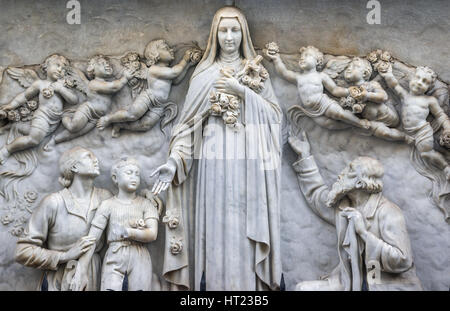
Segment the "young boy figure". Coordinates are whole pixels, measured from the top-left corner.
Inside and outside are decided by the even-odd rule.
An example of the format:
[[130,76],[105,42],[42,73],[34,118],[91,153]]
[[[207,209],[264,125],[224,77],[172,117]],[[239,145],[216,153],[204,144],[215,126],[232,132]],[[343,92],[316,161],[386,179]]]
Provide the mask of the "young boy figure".
[[360,100],[366,104],[360,116],[371,121],[370,131],[375,136],[384,139],[394,141],[404,141],[408,143],[412,143],[415,140],[410,136],[394,128],[399,124],[400,120],[397,112],[386,104],[388,97],[387,93],[377,81],[369,81],[373,71],[372,66],[369,61],[355,56],[345,70],[344,75],[345,80],[349,83],[362,88],[361,96]]
[[[158,210],[148,199],[136,195],[136,191],[140,184],[140,168],[136,160],[129,158],[122,158],[111,168],[111,176],[113,181],[118,187],[119,191],[117,195],[110,199],[103,201],[94,216],[88,236],[94,237],[98,242],[105,228],[108,247],[103,263],[101,277],[101,290],[121,290],[125,275],[128,275],[128,287],[130,291],[141,290],[147,291],[151,290],[152,276],[152,261],[148,250],[145,244],[153,241],[157,238],[158,222]],[[84,278],[76,278],[85,275],[85,262],[89,262],[94,246],[90,251],[81,258],[73,282],[78,282]]]
[[136,131],[146,131],[152,128],[162,117],[170,93],[173,80],[181,80],[185,75],[189,67],[195,64],[190,61],[191,57],[191,50],[186,51],[180,63],[170,68],[169,65],[174,59],[174,52],[164,40],[154,40],[149,43],[145,49],[144,55],[147,60],[147,65],[151,66],[147,69],[147,78],[148,88],[142,92],[128,109],[120,110],[102,117],[97,123],[97,127],[101,130],[114,123],[112,137],[118,137],[121,129],[126,129]]
[[402,87],[392,73],[392,66],[389,66],[386,72],[378,72],[385,80],[387,84],[399,97],[402,103],[402,110],[401,114],[403,126],[406,132],[415,139],[415,146],[423,160],[443,171],[447,180],[450,180],[450,165],[446,160],[442,154],[434,150],[434,146],[433,129],[427,119],[430,112],[436,119],[439,126],[443,128],[443,133],[447,135],[450,131],[450,122],[449,118],[440,106],[436,98],[425,94],[431,88],[437,77],[437,76],[429,67],[417,67],[414,75],[409,83],[409,92]]
[[341,107],[338,103],[327,96],[324,92],[324,86],[334,97],[346,97],[349,93],[348,89],[337,86],[333,80],[325,73],[316,71],[323,64],[323,54],[316,48],[312,46],[300,48],[301,57],[298,63],[302,73],[298,73],[287,69],[281,59],[279,53],[269,49],[265,51],[265,55],[274,62],[275,69],[281,77],[290,82],[296,84],[302,105],[300,107],[304,114],[311,118],[320,125],[327,124],[329,119],[346,123],[359,128],[369,129],[371,125],[369,121],[364,119],[360,119],[351,112]]
[[70,104],[74,105],[78,103],[78,98],[75,92],[66,86],[62,80],[65,75],[65,68],[69,66],[69,61],[63,56],[55,54],[48,57],[43,63],[42,68],[47,76],[45,80],[38,79],[31,84],[26,90],[15,97],[11,103],[2,107],[1,111],[5,112],[18,108],[39,94],[39,107],[34,113],[30,128],[29,134],[17,138],[0,149],[0,165],[13,153],[31,148],[37,146],[49,135],[56,130],[61,120],[63,109],[63,102],[65,101]]
[[113,95],[122,89],[133,76],[131,70],[125,69],[123,76],[119,79],[111,81],[106,80],[113,78],[113,69],[108,58],[102,55],[97,55],[90,59],[87,68],[88,78],[93,79],[88,81],[80,71],[79,75],[85,85],[88,100],[80,105],[76,110],[73,117],[66,116],[62,118],[62,123],[66,129],[54,137],[54,143],[56,144],[67,141],[85,134],[91,130],[96,126],[97,120],[106,114],[111,106]]

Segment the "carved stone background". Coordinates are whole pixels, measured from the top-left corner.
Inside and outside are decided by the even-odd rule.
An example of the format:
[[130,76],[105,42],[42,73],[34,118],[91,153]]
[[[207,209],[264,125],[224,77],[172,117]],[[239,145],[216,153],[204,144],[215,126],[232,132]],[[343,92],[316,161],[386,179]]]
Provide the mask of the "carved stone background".
[[[119,57],[129,51],[143,52],[145,45],[154,38],[165,38],[172,46],[195,41],[204,49],[214,11],[226,4],[222,1],[98,1],[81,1],[81,25],[67,25],[65,2],[45,1],[1,0],[0,67],[40,64],[49,54],[60,53],[74,61],[83,61],[98,53]],[[342,55],[364,55],[376,48],[390,51],[394,57],[414,66],[426,65],[434,69],[442,81],[450,83],[450,63],[448,34],[450,30],[448,15],[450,4],[446,1],[409,1],[405,2],[381,1],[381,25],[367,25],[366,20],[366,1],[256,1],[235,1],[247,16],[254,46],[262,48],[266,42],[277,41],[283,53],[294,53],[303,45],[314,45],[327,54]],[[432,183],[417,173],[409,160],[410,146],[356,135],[350,131],[331,132],[306,121],[305,125],[317,161],[325,180],[330,184],[349,161],[360,155],[366,155],[379,159],[385,167],[385,195],[401,207],[405,215],[413,250],[417,274],[425,290],[448,290],[450,286],[450,225],[444,221],[443,214],[428,198]],[[297,158],[286,143],[283,150],[281,225],[283,271],[288,291],[300,280],[313,280],[332,270],[338,262],[335,230],[313,214],[304,201],[291,165]],[[125,133],[118,139],[111,139],[110,129],[100,132],[95,129],[86,136],[57,146],[51,153],[38,152],[40,164],[32,176],[20,185],[21,195],[31,189],[39,194],[38,201],[46,194],[61,189],[57,181],[58,171],[56,162],[62,152],[75,145],[81,145],[93,150],[100,160],[102,174],[96,181],[97,185],[113,190],[109,175],[112,162],[124,154],[135,155],[142,166],[142,187],[154,185],[148,176],[153,169],[165,161],[169,128],[163,134],[157,126],[148,132],[139,134]],[[13,224],[0,225],[0,290],[34,290],[41,272],[18,265],[13,259],[16,237],[10,233]],[[298,100],[295,86],[287,84],[275,75],[270,64],[264,63],[271,74],[275,92],[284,111]],[[10,101],[19,90],[16,82],[5,76],[0,89],[0,105]],[[161,270],[163,239],[162,229],[158,238],[150,248],[156,272]],[[171,100],[182,106],[192,68],[183,83],[173,88]],[[115,98],[115,107],[122,106],[130,101],[129,89],[125,88]],[[5,215],[7,206],[0,198],[1,216]],[[1,145],[5,138],[3,134],[0,138]],[[182,56],[177,52],[177,60]]]

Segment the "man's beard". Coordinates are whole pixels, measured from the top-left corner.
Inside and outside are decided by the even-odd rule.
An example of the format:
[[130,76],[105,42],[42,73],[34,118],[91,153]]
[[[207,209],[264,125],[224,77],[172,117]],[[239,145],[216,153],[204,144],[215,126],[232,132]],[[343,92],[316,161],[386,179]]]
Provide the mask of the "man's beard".
[[355,186],[338,180],[332,186],[332,188],[329,193],[327,198],[326,205],[329,207],[334,207],[350,192],[355,189]]

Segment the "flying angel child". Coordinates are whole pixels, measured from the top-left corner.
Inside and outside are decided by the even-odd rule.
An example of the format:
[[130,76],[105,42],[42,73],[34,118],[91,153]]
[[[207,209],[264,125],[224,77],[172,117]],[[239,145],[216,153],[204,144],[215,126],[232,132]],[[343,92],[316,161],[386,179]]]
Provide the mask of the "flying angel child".
[[113,95],[121,90],[133,76],[133,72],[129,69],[125,69],[121,78],[113,81],[107,81],[113,77],[113,68],[109,59],[102,55],[97,55],[90,59],[88,64],[87,71],[88,77],[93,80],[88,80],[84,74],[79,70],[74,69],[75,73],[73,76],[78,89],[87,95],[87,101],[78,106],[72,117],[66,115],[62,119],[62,123],[65,128],[65,130],[57,134],[47,146],[47,148],[53,144],[58,144],[76,138],[89,132],[95,127],[98,120],[107,113],[111,106]]
[[149,66],[146,76],[148,85],[147,89],[143,90],[132,104],[126,109],[119,110],[115,112],[102,117],[98,120],[97,127],[101,130],[114,123],[112,137],[118,137],[121,129],[126,129],[136,131],[147,131],[157,124],[161,118],[168,103],[168,99],[171,89],[172,84],[181,81],[185,75],[189,67],[200,61],[201,52],[196,50],[187,50],[179,63],[171,68],[169,65],[174,59],[174,52],[164,40],[154,40],[149,43],[145,49],[144,54]]
[[328,97],[324,92],[324,88],[330,92],[333,96],[340,97],[345,97],[349,95],[349,90],[338,86],[326,73],[317,71],[317,68],[323,64],[323,53],[313,46],[304,47],[300,49],[300,59],[298,63],[301,70],[300,73],[288,70],[282,61],[277,48],[274,43],[266,45],[268,48],[264,51],[267,58],[274,62],[275,69],[282,78],[297,85],[298,93],[302,103],[301,108],[304,114],[309,117],[317,123],[320,117],[320,122],[325,122],[329,120],[339,121],[356,127],[368,130],[371,125],[370,121],[364,119],[360,119],[351,112],[343,108],[334,100]]
[[47,58],[41,66],[46,75],[46,79],[40,79],[34,70],[27,69],[23,70],[21,69],[13,68],[7,71],[11,77],[19,81],[21,85],[27,88],[26,90],[15,97],[12,102],[0,108],[0,118],[7,118],[8,112],[26,104],[30,100],[39,95],[39,107],[34,111],[29,132],[27,135],[16,138],[11,143],[7,144],[0,149],[0,165],[4,163],[10,155],[16,152],[24,150],[38,146],[46,137],[55,131],[61,121],[64,101],[70,104],[74,105],[78,103],[78,97],[74,91],[68,85],[65,79],[66,69],[69,65],[69,61],[63,55],[53,54]]

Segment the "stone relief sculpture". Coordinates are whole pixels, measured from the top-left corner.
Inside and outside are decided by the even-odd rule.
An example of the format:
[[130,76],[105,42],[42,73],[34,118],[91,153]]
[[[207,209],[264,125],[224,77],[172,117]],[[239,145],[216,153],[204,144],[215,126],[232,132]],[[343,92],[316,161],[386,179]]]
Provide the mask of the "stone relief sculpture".
[[351,112],[342,108],[337,102],[328,97],[324,92],[324,87],[333,95],[337,97],[345,97],[349,95],[349,90],[338,86],[335,83],[326,73],[318,72],[317,69],[322,67],[323,63],[323,53],[313,46],[304,47],[300,49],[300,55],[299,66],[302,72],[298,73],[287,69],[277,52],[277,44],[271,43],[265,51],[265,56],[274,62],[274,66],[277,72],[286,80],[297,85],[298,91],[302,104],[298,106],[305,116],[312,117],[314,121],[319,124],[336,123],[332,121],[343,122],[362,129],[369,129],[371,125],[366,119],[360,119]]
[[16,96],[10,104],[1,107],[0,118],[6,118],[9,112],[24,105],[35,97],[39,95],[39,105],[33,116],[28,134],[17,138],[0,149],[0,164],[3,164],[11,154],[37,146],[49,135],[55,131],[61,121],[64,101],[70,104],[74,105],[78,103],[78,98],[75,92],[68,87],[67,80],[64,80],[65,74],[65,68],[69,66],[69,61],[63,56],[55,54],[48,57],[43,63],[42,68],[46,75],[46,80],[39,79],[35,72],[29,70],[25,71],[10,71],[9,73],[19,80],[23,86],[28,88],[25,91]]
[[101,117],[96,126],[101,130],[114,123],[112,137],[118,137],[121,129],[125,129],[137,131],[146,131],[152,128],[161,118],[168,103],[168,99],[172,84],[181,81],[184,77],[189,67],[197,63],[201,55],[201,51],[187,50],[180,63],[170,68],[169,65],[174,59],[174,52],[164,40],[154,40],[149,43],[145,49],[144,54],[150,66],[145,74],[147,80],[148,86],[147,90],[142,91],[130,107],[126,110],[120,110],[102,117]]
[[122,78],[108,82],[113,76],[113,68],[108,58],[102,55],[97,55],[90,59],[88,63],[87,70],[88,76],[93,79],[89,81],[80,69],[71,75],[75,78],[75,83],[80,90],[87,95],[87,101],[78,106],[72,117],[66,115],[62,119],[62,124],[66,129],[56,135],[47,146],[48,148],[53,144],[57,144],[78,137],[87,133],[93,129],[100,118],[105,115],[110,108],[112,103],[112,96],[123,88],[133,76],[133,72],[129,69],[124,69]]
[[310,147],[305,132],[302,132],[302,140],[294,136],[289,137],[289,143],[294,151],[299,155],[299,160],[292,165],[297,173],[299,185],[311,209],[320,217],[330,224],[335,226],[338,239],[339,265],[327,276],[317,281],[304,281],[297,285],[296,290],[345,290],[350,291],[371,290],[422,290],[421,284],[415,273],[410,243],[403,214],[400,208],[382,195],[383,186],[382,179],[384,172],[383,167],[379,161],[369,157],[359,157],[351,162],[341,173],[331,189],[325,185],[320,174],[313,157],[310,153]]
[[[275,42],[267,44],[261,55],[256,55],[245,16],[236,7],[226,7],[216,11],[205,50],[189,44],[180,61],[171,67],[178,44],[172,48],[162,38],[147,43],[142,57],[136,51],[114,56],[99,55],[75,63],[58,54],[50,55],[41,66],[46,78],[33,65],[16,68],[0,66],[0,87],[7,80],[26,89],[18,95],[13,86],[7,104],[0,106],[0,138],[6,141],[0,149],[0,182],[1,222],[18,241],[15,258],[20,264],[45,271],[38,287],[43,285],[44,274],[50,290],[121,290],[126,275],[129,290],[279,290],[282,284],[282,233],[280,221],[281,191],[291,191],[292,181],[281,184],[282,112],[262,56],[274,64],[275,72],[287,82],[294,84],[301,101],[286,111],[291,128],[289,143],[299,158],[293,165],[300,188],[311,210],[337,229],[339,265],[328,275],[319,280],[298,282],[296,290],[422,290],[422,284],[417,277],[404,214],[409,217],[402,201],[394,198],[401,208],[383,196],[383,165],[373,157],[361,156],[350,162],[329,190],[323,182],[304,131],[301,140],[292,134],[304,128],[304,116],[330,132],[349,129],[344,135],[372,136],[396,143],[394,148],[411,148],[411,162],[418,173],[432,180],[434,202],[450,220],[450,129],[448,87],[429,67],[412,67],[394,59],[388,51],[376,50],[364,57],[326,55],[313,46],[301,48],[293,71]],[[57,192],[49,186],[47,196],[34,188],[48,171],[37,171],[37,177],[26,180],[42,162],[55,160],[64,151],[60,158],[61,183],[65,188]],[[119,193],[114,197],[108,190],[94,187],[94,179],[100,175],[97,157],[88,148],[96,151],[104,146],[111,149],[110,163],[121,157],[111,168],[111,178]],[[176,86],[198,62],[186,90],[178,91],[185,100],[168,142],[162,129],[177,117],[179,106],[168,99]],[[149,150],[150,142],[136,152],[130,138],[149,140],[158,135],[158,152],[169,152],[167,157]],[[142,174],[148,175],[154,167],[149,184],[154,187],[137,194]],[[120,155],[131,150],[140,161]],[[102,177],[95,181],[103,187],[111,180]],[[159,225],[165,228],[163,238],[156,239]],[[142,133],[154,128],[160,121],[161,132]],[[113,139],[101,131],[111,125]],[[100,249],[108,248],[101,264]],[[283,83],[278,91],[282,93],[288,88]],[[122,130],[141,132],[121,135]],[[37,153],[40,144],[47,152]],[[19,162],[7,161],[11,155]],[[279,100],[288,108],[288,102]]]
[[[446,220],[450,219],[450,206],[448,198],[450,195],[450,160],[445,158],[444,155],[434,149],[434,132],[442,128],[442,132],[440,136],[439,143],[445,148],[450,149],[448,142],[450,134],[450,120],[448,116],[440,105],[437,98],[427,94],[436,81],[437,76],[429,67],[416,67],[414,76],[409,80],[409,91],[402,87],[392,72],[392,65],[388,63],[385,65],[378,69],[379,74],[384,78],[388,86],[394,91],[401,101],[402,107],[402,124],[405,131],[414,138],[415,146],[411,154],[411,158],[417,170],[422,174],[428,177],[433,181],[434,187],[433,199],[436,203],[444,212]],[[428,119],[430,115],[434,118],[434,129]]]
[[[106,237],[108,248],[103,261],[101,276],[101,290],[122,290],[125,274],[128,278],[128,290],[151,290],[152,278],[152,263],[150,255],[144,243],[153,242],[157,238],[159,216],[157,207],[149,200],[136,194],[140,181],[140,166],[133,158],[123,158],[113,165],[111,172],[112,179],[119,189],[118,194],[112,198],[103,201],[99,207],[92,222],[87,239],[93,238],[96,243],[100,241],[103,232],[107,230]],[[95,249],[95,244],[89,252],[81,257],[71,285],[73,290],[83,290],[89,282],[88,266]]]
[[[111,192],[93,186],[94,179],[100,174],[98,160],[92,152],[79,146],[65,152],[60,159],[60,169],[61,173],[60,182],[65,188],[60,191],[46,196],[34,211],[29,221],[26,235],[17,241],[16,260],[20,263],[29,267],[45,270],[49,290],[68,290],[77,266],[77,260],[81,255],[89,250],[95,239],[87,236],[93,218],[101,202],[111,196]],[[86,272],[88,280],[86,286],[86,290],[98,290],[101,264],[99,253],[103,245],[103,240],[99,240],[95,245],[94,253],[87,264]]]
[[[202,283],[207,290],[247,290],[278,289],[281,281],[280,237],[279,228],[280,154],[280,131],[281,113],[269,79],[265,80],[263,89],[259,94],[238,81],[235,75],[243,69],[248,60],[254,60],[256,56],[245,17],[238,8],[226,7],[217,11],[213,19],[207,46],[202,59],[193,73],[179,122],[173,129],[170,144],[168,161],[152,173],[159,178],[153,189],[156,194],[167,189],[166,217],[180,217],[177,228],[167,227],[163,277],[175,287],[200,289]],[[243,111],[236,120],[246,126],[237,131],[227,126],[222,118],[211,114],[210,95],[212,91],[233,95],[240,98]],[[189,268],[194,270],[194,280],[189,279]],[[213,155],[209,149],[212,145],[217,146]],[[192,191],[192,184],[196,182],[196,192]]]

